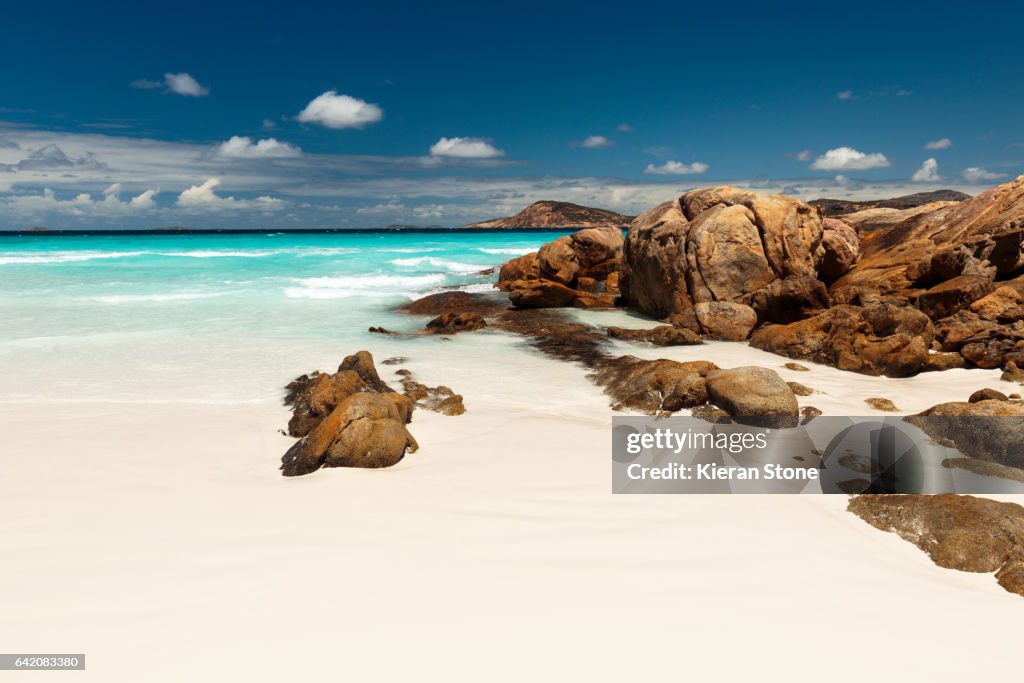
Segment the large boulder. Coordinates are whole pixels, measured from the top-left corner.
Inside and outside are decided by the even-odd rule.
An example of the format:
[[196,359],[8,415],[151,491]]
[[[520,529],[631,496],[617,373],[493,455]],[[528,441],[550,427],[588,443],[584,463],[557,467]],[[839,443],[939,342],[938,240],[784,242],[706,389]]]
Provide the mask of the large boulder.
[[880,530],[897,533],[900,537],[922,549],[938,566],[962,571],[985,573],[994,572],[998,583],[1008,591],[1024,595],[1024,508],[1017,504],[955,494],[925,495],[863,495],[852,498],[847,509]]
[[540,278],[540,271],[537,251],[513,258],[501,266],[497,286],[501,291],[508,291],[511,282],[522,280],[531,280]]
[[757,315],[751,307],[743,304],[718,301],[697,303],[693,308],[699,326],[703,334],[712,339],[730,341],[743,341],[747,339],[751,331],[757,323]]
[[358,392],[347,397],[307,435],[293,445],[282,458],[282,471],[285,476],[296,476],[310,473],[322,467],[350,467],[379,468],[392,466],[403,458],[407,450],[414,452],[419,447],[406,429],[402,413],[394,401],[384,394],[368,392]]
[[583,277],[601,281],[605,280],[609,274],[617,270],[621,261],[624,241],[622,231],[616,228],[588,228],[544,244],[538,252],[537,257],[540,276],[573,287],[577,286],[577,279]]
[[818,277],[825,282],[832,282],[846,273],[855,265],[860,254],[860,239],[856,230],[842,220],[831,218],[824,218],[823,223],[822,249],[817,266]]
[[934,286],[917,296],[917,306],[934,321],[949,316],[970,305],[989,294],[995,289],[992,277],[984,275],[959,275]]
[[713,371],[705,375],[709,402],[727,412],[730,416],[738,418],[763,417],[794,417],[798,415],[799,407],[792,389],[774,370],[753,366]]
[[624,298],[631,307],[657,317],[667,317],[685,310],[696,303],[737,300],[768,285],[778,279],[803,276],[816,277],[816,265],[821,258],[823,230],[821,217],[813,207],[790,197],[763,195],[730,187],[715,187],[688,192],[677,200],[663,204],[637,217],[631,225],[624,246],[621,288]]
[[758,325],[766,322],[779,323],[788,323],[807,318],[830,307],[831,300],[824,283],[814,278],[804,276],[775,280],[765,287],[745,296],[742,301],[756,312]]
[[556,281],[545,279],[515,281],[508,284],[509,299],[516,308],[555,308],[571,306],[590,309],[595,308],[612,308],[615,304],[615,296],[607,294],[589,292],[573,289]]
[[752,334],[750,344],[756,348],[792,358],[812,361],[863,374],[907,377],[922,371],[927,366],[930,348],[935,333],[931,319],[916,309],[885,304],[879,304],[870,307],[836,306],[814,317],[786,325],[764,325]]

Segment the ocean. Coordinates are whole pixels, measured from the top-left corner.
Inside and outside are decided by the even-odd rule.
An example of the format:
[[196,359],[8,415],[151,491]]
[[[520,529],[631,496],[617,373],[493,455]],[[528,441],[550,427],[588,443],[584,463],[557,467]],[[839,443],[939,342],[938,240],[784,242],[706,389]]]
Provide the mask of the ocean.
[[[394,312],[396,304],[443,290],[490,291],[497,276],[477,273],[535,249],[562,233],[517,231],[436,233],[403,231],[371,233],[175,234],[0,237],[0,364],[9,369],[0,380],[0,402],[200,402],[223,403],[276,400],[285,380],[314,368],[331,369],[347,354],[364,347],[399,355],[439,346],[434,340],[380,337],[366,331],[372,325],[408,332],[421,329],[425,321]],[[489,334],[483,341],[462,344],[510,345]]]

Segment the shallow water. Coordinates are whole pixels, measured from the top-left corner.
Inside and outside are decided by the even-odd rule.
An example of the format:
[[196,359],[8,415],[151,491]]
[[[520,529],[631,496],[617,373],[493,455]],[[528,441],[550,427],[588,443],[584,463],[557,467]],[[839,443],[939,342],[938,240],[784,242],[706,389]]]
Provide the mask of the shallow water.
[[[452,287],[470,291],[489,291],[496,276],[476,274],[555,238],[558,233],[513,231],[486,233],[328,233],[318,234],[29,236],[0,238],[0,362],[6,370],[0,381],[0,400],[7,402],[80,401],[258,402],[278,396],[282,380],[313,367],[333,367],[345,355],[361,347],[398,354],[410,343],[368,334],[371,324],[408,331],[422,327],[423,321],[394,313],[395,304]],[[473,343],[501,354],[511,343],[491,337]],[[419,337],[417,349],[437,345]]]

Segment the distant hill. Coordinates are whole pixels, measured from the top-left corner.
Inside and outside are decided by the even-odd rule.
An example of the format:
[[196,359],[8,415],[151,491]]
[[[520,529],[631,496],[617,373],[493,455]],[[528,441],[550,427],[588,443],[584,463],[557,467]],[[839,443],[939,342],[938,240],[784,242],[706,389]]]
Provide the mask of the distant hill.
[[837,216],[864,210],[877,208],[908,209],[935,202],[960,202],[972,196],[955,190],[946,189],[929,192],[922,192],[884,200],[860,201],[853,201],[822,198],[809,201],[811,205],[819,207],[825,216]]
[[553,201],[538,201],[514,216],[475,223],[464,227],[481,228],[552,228],[627,227],[633,218],[608,210],[587,207],[567,202]]

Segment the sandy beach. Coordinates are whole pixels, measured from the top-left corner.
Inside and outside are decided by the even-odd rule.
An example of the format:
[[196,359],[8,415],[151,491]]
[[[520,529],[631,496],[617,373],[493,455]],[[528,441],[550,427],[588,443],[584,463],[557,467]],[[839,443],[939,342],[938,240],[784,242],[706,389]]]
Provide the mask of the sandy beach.
[[[1019,621],[1021,602],[986,576],[939,569],[917,549],[845,512],[846,496],[611,496],[608,401],[578,367],[545,358],[504,333],[483,333],[441,344],[431,339],[384,340],[387,353],[408,352],[408,366],[425,382],[449,382],[465,396],[468,413],[454,418],[418,410],[411,427],[422,448],[390,470],[325,470],[304,478],[283,479],[275,465],[293,440],[277,432],[289,417],[274,386],[248,404],[95,402],[57,399],[0,404],[7,457],[0,502],[4,556],[0,600],[17,619],[0,621],[0,639],[9,650],[62,650],[89,653],[83,680],[179,681],[196,675],[232,680],[327,679],[332,671],[370,680],[441,674],[448,680],[521,680],[528,677],[606,680],[684,670],[704,678],[762,676],[770,666],[773,680],[861,680],[867,670],[947,681],[1006,671],[1016,662],[1011,650],[992,647]],[[889,397],[906,411],[922,409],[940,392],[953,398],[985,385],[1004,389],[995,370],[930,373],[904,380],[864,377],[816,366],[796,378],[824,393],[806,399],[831,414],[854,410],[867,394]],[[639,352],[680,359],[709,356],[723,365],[760,363],[778,369],[785,359],[725,342]],[[505,365],[496,373],[492,355],[469,352],[489,344],[500,344]],[[587,318],[629,323],[627,315],[590,313]],[[949,657],[950,652],[986,652],[985,658]],[[426,359],[426,344],[445,353]],[[44,680],[69,674],[23,674]]]

